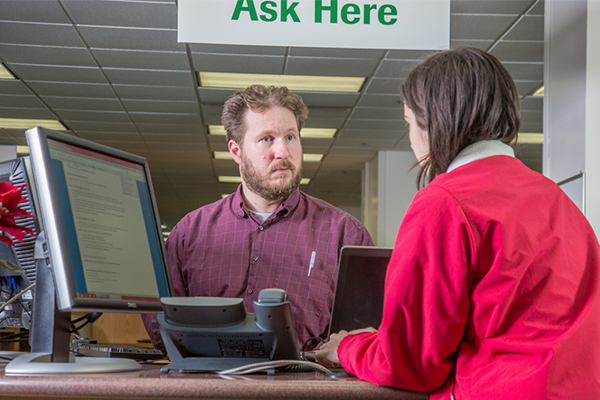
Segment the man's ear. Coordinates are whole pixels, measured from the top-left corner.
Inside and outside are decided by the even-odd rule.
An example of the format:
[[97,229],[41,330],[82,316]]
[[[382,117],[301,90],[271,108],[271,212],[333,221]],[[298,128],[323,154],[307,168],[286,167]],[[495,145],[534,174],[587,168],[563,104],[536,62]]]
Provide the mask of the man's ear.
[[241,147],[236,141],[232,140],[230,140],[228,144],[228,148],[231,155],[233,159],[237,164],[241,164]]

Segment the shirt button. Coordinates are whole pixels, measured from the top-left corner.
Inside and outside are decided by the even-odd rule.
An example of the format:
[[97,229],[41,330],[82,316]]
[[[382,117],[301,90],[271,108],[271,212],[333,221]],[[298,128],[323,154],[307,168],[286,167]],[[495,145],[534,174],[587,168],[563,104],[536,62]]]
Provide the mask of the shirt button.
[[259,226],[258,229],[261,231],[263,231],[264,227],[263,226]]
[[259,256],[258,258],[258,256],[254,256],[253,259],[254,261],[258,261]]
[[252,294],[253,292],[253,290],[252,289],[248,289],[248,294]]

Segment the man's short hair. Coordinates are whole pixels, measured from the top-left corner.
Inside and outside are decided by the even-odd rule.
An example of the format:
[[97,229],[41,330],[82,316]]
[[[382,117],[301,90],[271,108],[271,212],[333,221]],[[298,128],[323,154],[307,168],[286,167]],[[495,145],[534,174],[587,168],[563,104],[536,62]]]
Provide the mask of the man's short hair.
[[411,71],[401,88],[401,97],[405,104],[413,111],[418,125],[429,133],[429,154],[422,162],[418,177],[418,186],[426,176],[431,180],[441,173],[445,172],[450,164],[463,149],[469,145],[482,140],[499,140],[507,144],[514,141],[520,127],[520,100],[516,86],[510,74],[498,59],[483,50],[469,47],[459,47],[431,55]]
[[262,85],[252,85],[242,91],[239,91],[232,95],[224,104],[221,120],[227,134],[227,141],[233,140],[241,146],[244,139],[246,128],[244,123],[246,111],[250,109],[255,112],[262,112],[276,106],[284,107],[291,111],[295,117],[297,126],[299,133],[303,126],[308,114],[308,110],[301,97],[290,92],[287,87],[280,87],[272,86],[266,87]]

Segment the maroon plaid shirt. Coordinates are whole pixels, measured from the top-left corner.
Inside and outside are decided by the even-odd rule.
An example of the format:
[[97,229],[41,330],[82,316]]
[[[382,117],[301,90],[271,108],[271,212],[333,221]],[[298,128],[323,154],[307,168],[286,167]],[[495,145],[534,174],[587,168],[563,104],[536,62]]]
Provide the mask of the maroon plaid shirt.
[[[265,288],[280,288],[287,291],[292,310],[300,346],[311,336],[321,336],[327,331],[333,299],[339,251],[343,245],[373,245],[370,235],[360,222],[345,212],[298,190],[291,194],[269,218],[263,223],[247,209],[242,198],[240,185],[237,192],[221,200],[193,211],[183,218],[172,231],[166,243],[168,260],[173,284],[173,296],[202,296],[243,298],[248,312],[253,312],[252,302],[257,300],[259,291]],[[149,326],[150,316],[142,316],[156,348],[165,350],[158,331],[152,331]],[[313,267],[309,268],[313,251],[315,255]]]

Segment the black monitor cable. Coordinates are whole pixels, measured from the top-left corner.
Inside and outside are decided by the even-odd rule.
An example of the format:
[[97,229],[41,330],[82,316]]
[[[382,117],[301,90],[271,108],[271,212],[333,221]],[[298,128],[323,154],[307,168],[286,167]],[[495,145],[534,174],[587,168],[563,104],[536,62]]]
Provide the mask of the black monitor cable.
[[[78,331],[87,325],[93,323],[97,320],[102,316],[102,313],[98,312],[91,312],[81,317],[76,319],[71,322],[71,329],[70,333],[73,334],[77,333],[78,335]],[[76,327],[75,324],[85,320],[82,324]]]

